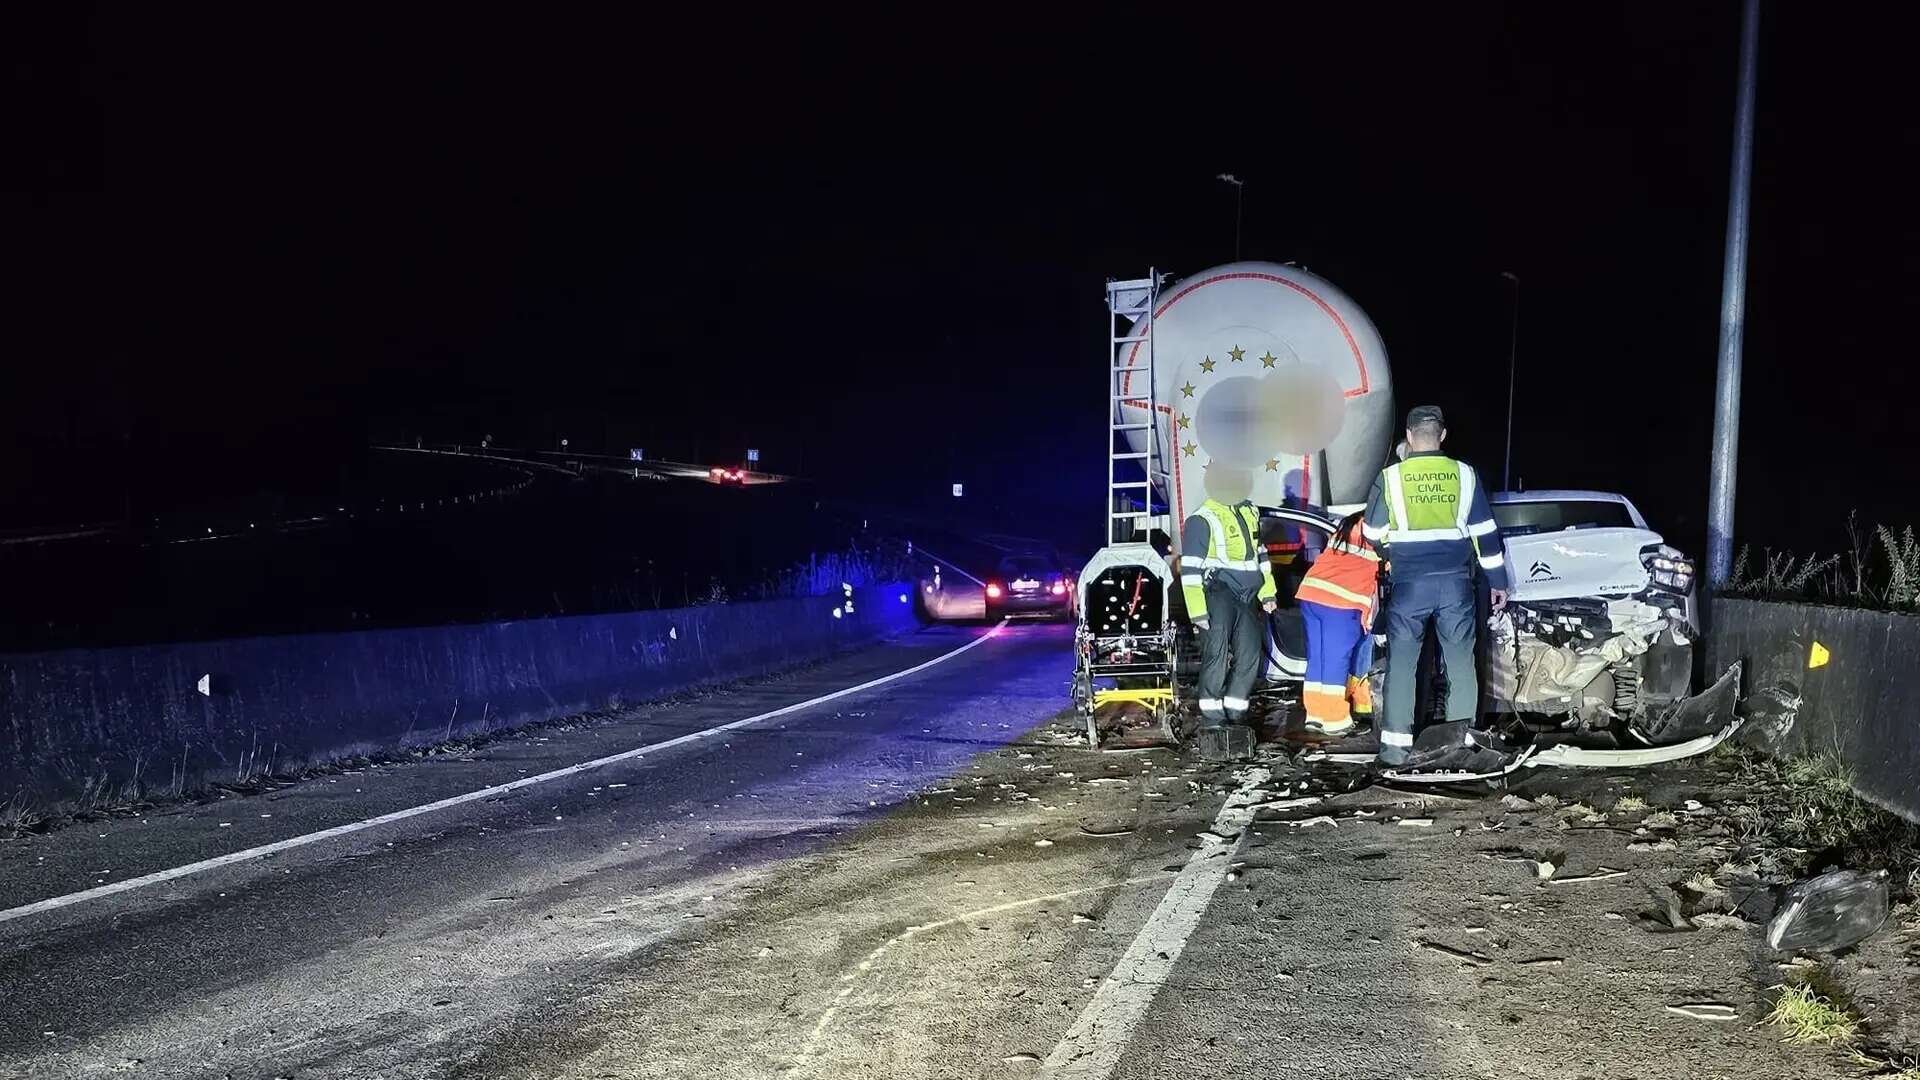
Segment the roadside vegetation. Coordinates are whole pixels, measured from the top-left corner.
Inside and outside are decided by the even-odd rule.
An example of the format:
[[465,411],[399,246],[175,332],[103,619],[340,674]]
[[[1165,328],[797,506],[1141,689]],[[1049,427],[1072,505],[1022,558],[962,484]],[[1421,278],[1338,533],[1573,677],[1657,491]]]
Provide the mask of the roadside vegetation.
[[1804,600],[1837,605],[1900,611],[1920,610],[1920,538],[1911,525],[1898,532],[1884,525],[1868,530],[1854,517],[1849,517],[1849,550],[1833,554],[1803,554],[1763,547],[1757,555],[1749,545],[1740,548],[1724,594],[1759,599]]
[[1824,1046],[1847,1052],[1854,1064],[1868,1071],[1864,1074],[1882,1080],[1920,1080],[1920,1061],[1885,1048],[1872,1040],[1866,1019],[1821,966],[1803,960],[1784,983],[1772,988],[1778,995],[1764,1022],[1779,1029],[1784,1041],[1795,1045]]
[[1910,902],[1920,891],[1920,826],[1855,794],[1852,772],[1844,762],[1833,756],[1772,757],[1745,747],[1728,747],[1719,753],[1730,763],[1746,795],[1727,809],[1740,840],[1770,850],[1790,877],[1817,871],[1830,864],[1866,871],[1887,870],[1894,892]]
[[[859,588],[879,584],[912,580],[925,570],[924,561],[915,562],[905,541],[883,540],[864,547],[856,542],[841,550],[818,553],[807,560],[767,574],[751,594],[753,599],[824,595],[841,591],[844,584]],[[718,602],[726,602],[723,594]]]

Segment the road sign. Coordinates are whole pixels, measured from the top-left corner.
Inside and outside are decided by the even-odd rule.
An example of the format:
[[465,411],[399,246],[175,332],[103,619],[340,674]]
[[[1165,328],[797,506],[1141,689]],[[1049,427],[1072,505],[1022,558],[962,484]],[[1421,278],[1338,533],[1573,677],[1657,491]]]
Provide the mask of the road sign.
[[963,484],[959,483],[954,483],[952,486],[952,496],[958,498],[963,496]]
[[746,451],[746,460],[750,463],[757,463],[759,460],[759,450],[751,448]]
[[630,448],[630,460],[637,462],[644,461],[644,450],[641,448]]

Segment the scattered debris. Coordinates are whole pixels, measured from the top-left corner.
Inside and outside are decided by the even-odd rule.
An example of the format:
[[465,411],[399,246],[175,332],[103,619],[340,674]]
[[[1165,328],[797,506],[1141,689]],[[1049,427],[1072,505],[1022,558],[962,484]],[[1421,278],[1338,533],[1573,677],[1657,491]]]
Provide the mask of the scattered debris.
[[1757,925],[1737,915],[1720,912],[1702,912],[1692,917],[1693,924],[1701,928],[1714,929],[1729,929],[1748,930],[1755,929]]
[[1680,819],[1670,811],[1661,810],[1647,815],[1642,821],[1642,825],[1647,829],[1670,830],[1678,829]]
[[1043,839],[1038,839],[1033,842],[1035,847],[1048,847],[1053,846],[1054,842],[1049,839],[1041,838]]
[[1424,939],[1416,939],[1416,946],[1443,953],[1477,966],[1485,966],[1494,963],[1493,958],[1481,953],[1461,949]]
[[1588,874],[1571,877],[1552,879],[1556,883],[1580,883],[1615,879],[1628,876],[1630,872],[1601,866],[1596,872]]
[[1784,893],[1767,930],[1767,944],[1775,950],[1836,950],[1853,944],[1879,930],[1890,914],[1887,872],[1864,873],[1853,870],[1836,870],[1793,884]]
[[1427,817],[1425,818],[1400,818],[1395,820],[1396,824],[1401,826],[1424,827],[1431,827],[1434,823],[1432,818]]
[[1678,846],[1674,840],[1665,838],[1654,840],[1637,840],[1629,843],[1627,847],[1629,851],[1646,853],[1651,852],[1660,852],[1677,850]]
[[1738,1019],[1739,1013],[1733,1006],[1722,1003],[1688,1003],[1666,1006],[1666,1011],[1673,1014],[1694,1019],[1713,1021],[1730,1021]]
[[1299,820],[1289,820],[1284,823],[1289,825],[1302,828],[1322,825],[1337,826],[1337,821],[1329,815],[1320,815],[1315,817]]
[[1100,837],[1114,837],[1130,835],[1135,831],[1132,827],[1121,827],[1110,829],[1099,830],[1082,825],[1079,831],[1085,835]]
[[1517,812],[1533,810],[1537,808],[1537,803],[1513,794],[1509,794],[1502,797],[1500,801],[1502,806],[1508,810]]
[[1279,811],[1311,806],[1321,803],[1324,799],[1320,796],[1304,796],[1288,799],[1279,799],[1259,804],[1258,809],[1262,811]]
[[1001,1059],[1004,1063],[1030,1063],[1039,1062],[1041,1059],[1035,1054],[1022,1052],[1006,1056]]

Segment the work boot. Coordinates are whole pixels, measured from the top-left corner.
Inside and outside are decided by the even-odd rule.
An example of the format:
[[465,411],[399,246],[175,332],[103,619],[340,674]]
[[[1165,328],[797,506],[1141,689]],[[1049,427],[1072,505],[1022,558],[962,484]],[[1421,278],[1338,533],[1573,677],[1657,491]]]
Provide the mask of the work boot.
[[1332,738],[1341,738],[1353,733],[1358,726],[1350,716],[1335,718],[1310,717],[1304,723],[1305,728],[1311,732]]
[[1350,676],[1347,681],[1347,694],[1353,714],[1363,718],[1370,716],[1373,710],[1371,686],[1370,680],[1364,677]]
[[1201,728],[1196,740],[1199,755],[1203,760],[1211,762],[1226,762],[1251,758],[1254,751],[1254,739],[1252,729],[1236,724],[1227,724]]

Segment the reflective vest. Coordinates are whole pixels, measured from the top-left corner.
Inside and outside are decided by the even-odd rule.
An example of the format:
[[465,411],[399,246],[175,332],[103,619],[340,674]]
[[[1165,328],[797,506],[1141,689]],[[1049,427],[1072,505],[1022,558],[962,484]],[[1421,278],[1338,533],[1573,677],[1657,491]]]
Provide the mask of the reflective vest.
[[1388,546],[1394,578],[1469,572],[1476,561],[1494,589],[1507,588],[1504,546],[1474,468],[1438,452],[1416,452],[1382,470],[1378,492],[1384,511],[1376,516],[1376,506],[1370,503],[1365,530],[1367,539]]
[[1370,626],[1377,600],[1380,559],[1378,551],[1355,528],[1351,535],[1352,543],[1335,535],[1307,572],[1296,593],[1296,599],[1330,607],[1356,610],[1361,613],[1364,625]]
[[1260,540],[1260,514],[1248,501],[1230,505],[1209,498],[1188,518],[1184,528],[1180,562],[1181,582],[1190,617],[1199,618],[1206,612],[1205,587],[1208,580],[1225,575],[1229,583],[1242,586],[1264,602],[1278,596],[1268,556]]

